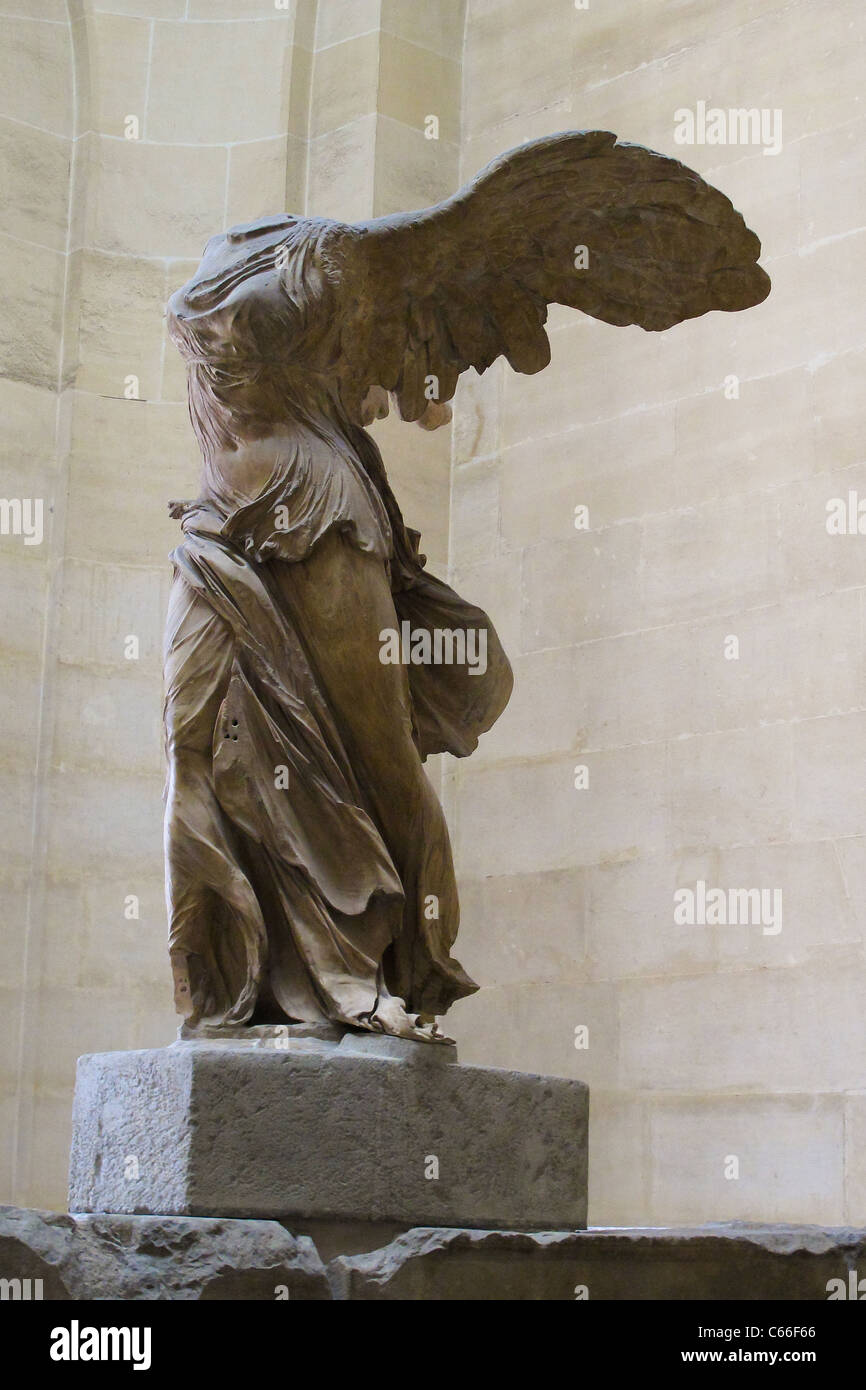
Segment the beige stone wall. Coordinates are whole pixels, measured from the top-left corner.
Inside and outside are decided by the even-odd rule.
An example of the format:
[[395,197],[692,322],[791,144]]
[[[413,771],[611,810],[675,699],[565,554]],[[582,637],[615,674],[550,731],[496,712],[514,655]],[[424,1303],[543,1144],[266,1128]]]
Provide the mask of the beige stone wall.
[[64,5],[47,2],[35,10],[41,19],[11,17],[6,10],[21,12],[21,6],[0,6],[0,298],[0,494],[6,502],[43,504],[43,538],[31,528],[32,545],[14,531],[11,514],[0,537],[0,586],[4,597],[0,619],[3,736],[0,745],[0,821],[3,850],[0,880],[3,925],[0,947],[0,1181],[6,1200],[11,1191],[19,1118],[17,1094],[26,1012],[24,988],[32,962],[32,858],[43,719],[41,695],[50,617],[49,594],[59,562],[61,517],[56,502],[63,493],[63,437],[69,418],[62,392],[64,380],[64,304],[68,267],[68,232],[74,103],[72,42]]
[[[517,686],[511,706],[476,758],[449,767],[449,803],[462,879],[464,964],[486,987],[454,1012],[464,1058],[584,1078],[592,1085],[591,1221],[621,1223],[737,1219],[866,1221],[866,909],[866,698],[862,631],[866,558],[864,537],[827,535],[826,501],[866,489],[859,385],[866,360],[862,58],[866,17],[860,2],[618,0],[577,9],[569,0],[469,0],[464,70],[462,176],[524,138],[569,127],[602,128],[684,159],[729,194],[761,236],[774,293],[762,307],[737,317],[713,314],[660,336],[606,326],[563,310],[552,313],[553,365],[535,379],[496,369],[462,396],[455,429],[451,558],[461,591],[490,607],[514,658]],[[781,889],[783,930],[766,936],[759,926],[675,926],[672,894],[702,879],[711,887]],[[782,108],[783,149],[675,144],[674,111],[707,106]],[[574,508],[589,506],[590,531],[575,531]],[[575,765],[589,768],[589,789],[574,789]],[[589,1026],[589,1050],[575,1050],[577,1026]],[[739,660],[724,659],[728,636],[739,638]],[[723,381],[739,377],[739,399],[726,399]],[[725,1176],[728,1155],[739,1159],[739,1178]]]

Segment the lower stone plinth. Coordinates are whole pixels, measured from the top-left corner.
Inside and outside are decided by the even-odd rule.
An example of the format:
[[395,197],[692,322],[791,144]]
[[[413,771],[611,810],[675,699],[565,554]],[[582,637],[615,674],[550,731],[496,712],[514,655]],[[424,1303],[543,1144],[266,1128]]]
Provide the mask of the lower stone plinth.
[[410,1230],[370,1253],[329,1258],[315,1242],[272,1221],[113,1215],[71,1216],[0,1207],[0,1276],[3,1299],[88,1300],[316,1300],[487,1301],[660,1300],[826,1301],[829,1296],[862,1297],[858,1279],[866,1277],[866,1231],[807,1227],[724,1225],[677,1229],[625,1229],[535,1233],[424,1228]]
[[333,1260],[328,1269],[335,1297],[350,1300],[576,1300],[827,1300],[832,1290],[849,1298],[859,1275],[866,1276],[866,1230],[729,1224],[677,1229],[591,1229],[586,1231],[541,1233],[422,1230],[409,1231],[379,1251]]
[[[347,1249],[346,1229],[381,1230],[380,1245],[396,1231],[419,1225],[530,1230],[582,1228],[586,1221],[588,1090],[577,1081],[457,1064],[455,1047],[360,1034],[258,1029],[233,1037],[182,1041],[165,1049],[85,1056],[79,1060],[74,1108],[69,1201],[70,1211],[278,1219],[303,1230],[305,1223],[325,1223],[334,1236],[327,1253]],[[362,1232],[354,1249],[370,1247]]]

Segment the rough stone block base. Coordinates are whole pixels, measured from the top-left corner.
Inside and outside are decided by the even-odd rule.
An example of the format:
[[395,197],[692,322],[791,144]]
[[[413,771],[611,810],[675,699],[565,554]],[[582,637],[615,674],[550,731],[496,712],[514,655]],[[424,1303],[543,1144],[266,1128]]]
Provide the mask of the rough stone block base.
[[631,1300],[814,1300],[862,1298],[860,1279],[866,1277],[866,1231],[800,1227],[725,1225],[678,1229],[627,1229],[537,1233],[423,1228],[409,1230],[381,1248],[363,1254],[326,1259],[309,1237],[296,1235],[274,1221],[108,1215],[75,1216],[0,1207],[0,1279],[5,1280],[3,1298],[59,1300],[345,1300],[474,1301]]
[[419,1225],[517,1229],[577,1229],[586,1225],[588,1090],[581,1082],[457,1064],[454,1047],[351,1034],[331,1036],[288,1035],[285,1030],[262,1030],[242,1041],[184,1041],[160,1050],[85,1056],[79,1060],[74,1111],[69,1205],[71,1211],[227,1217],[277,1217],[298,1229],[304,1222],[377,1223],[385,1241],[397,1230]]

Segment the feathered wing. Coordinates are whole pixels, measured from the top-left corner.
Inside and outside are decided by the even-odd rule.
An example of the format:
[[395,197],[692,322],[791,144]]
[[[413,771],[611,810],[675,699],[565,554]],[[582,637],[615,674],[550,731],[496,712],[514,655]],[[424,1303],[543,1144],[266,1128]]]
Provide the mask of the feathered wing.
[[354,415],[372,385],[393,392],[403,419],[418,420],[428,403],[430,377],[436,378],[435,398],[445,402],[453,396],[459,375],[471,366],[481,373],[503,354],[516,371],[533,374],[547,365],[551,352],[544,327],[549,303],[565,304],[609,323],[659,331],[713,309],[736,311],[761,303],[770,290],[769,278],[757,264],[761,244],[727,197],[677,161],[635,145],[620,143],[610,132],[568,132],[531,142],[497,158],[453,197],[423,212],[385,217],[358,224],[332,224],[322,245],[325,261],[340,287],[341,330],[338,367],[345,404]]

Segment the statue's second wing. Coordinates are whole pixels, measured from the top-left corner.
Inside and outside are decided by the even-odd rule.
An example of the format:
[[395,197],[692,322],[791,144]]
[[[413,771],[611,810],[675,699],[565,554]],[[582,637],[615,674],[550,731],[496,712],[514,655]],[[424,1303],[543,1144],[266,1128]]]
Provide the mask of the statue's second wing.
[[756,264],[761,245],[728,198],[677,161],[597,131],[566,133],[530,142],[496,159],[452,198],[430,209],[353,225],[333,223],[322,248],[340,287],[341,329],[338,365],[346,404],[354,413],[373,384],[394,392],[403,419],[418,419],[428,402],[430,377],[436,378],[435,397],[445,402],[453,396],[459,374],[471,366],[481,373],[502,354],[516,371],[534,373],[549,363],[550,351],[544,327],[549,302],[562,303],[609,323],[658,331],[713,309],[736,311],[760,303],[770,291],[769,276]]

